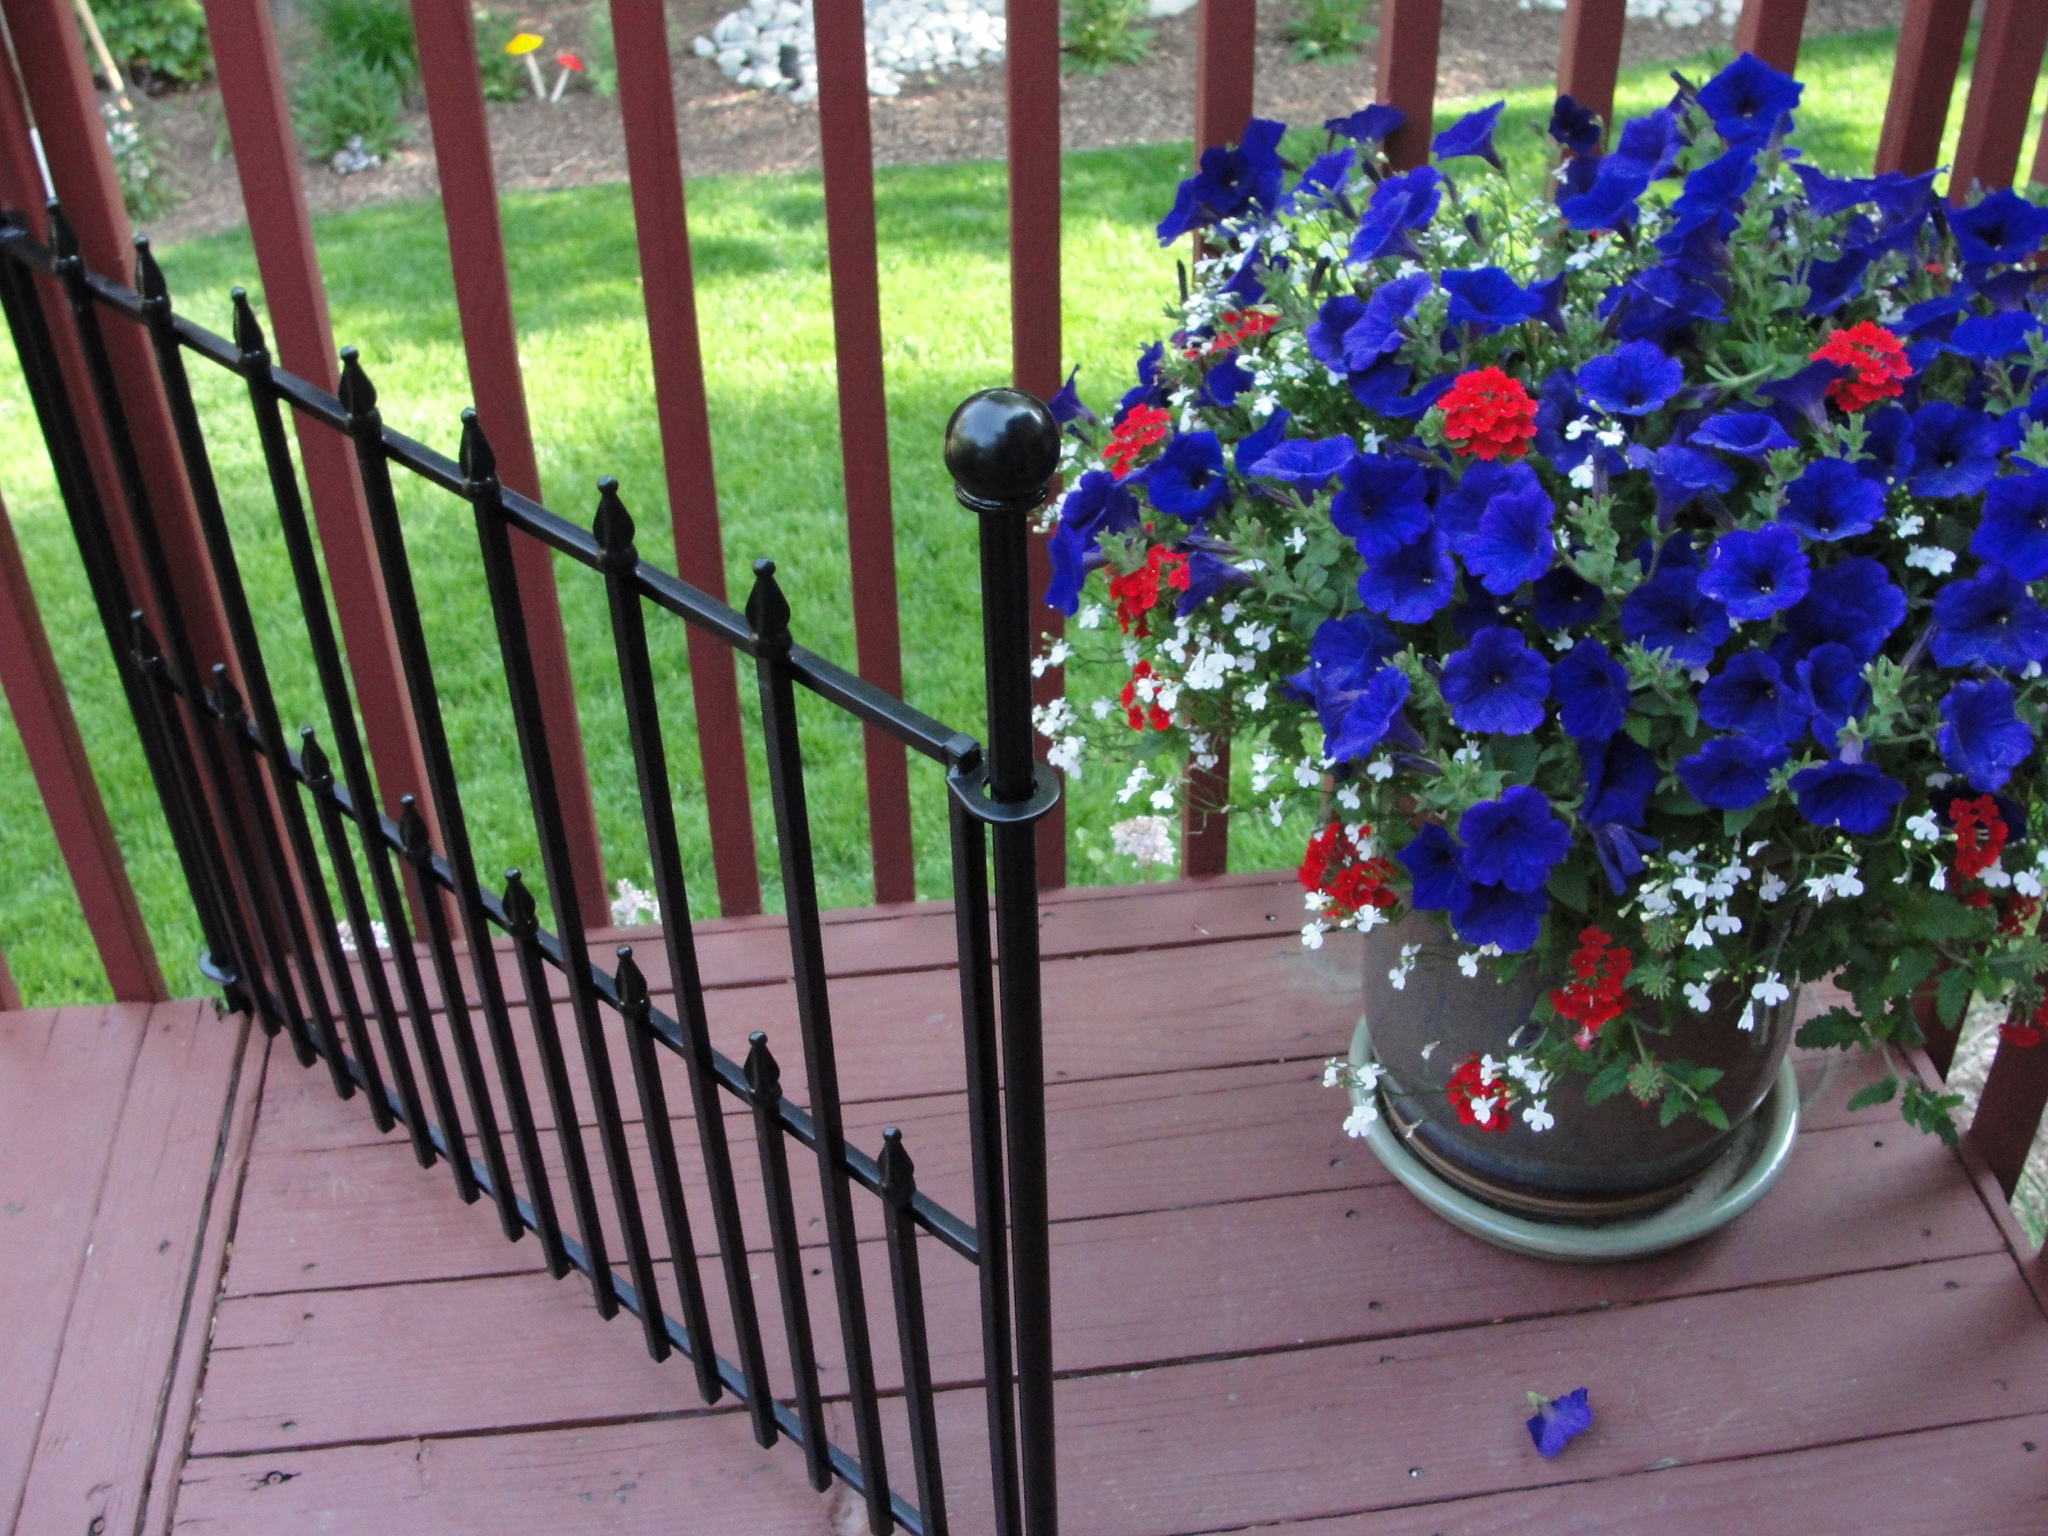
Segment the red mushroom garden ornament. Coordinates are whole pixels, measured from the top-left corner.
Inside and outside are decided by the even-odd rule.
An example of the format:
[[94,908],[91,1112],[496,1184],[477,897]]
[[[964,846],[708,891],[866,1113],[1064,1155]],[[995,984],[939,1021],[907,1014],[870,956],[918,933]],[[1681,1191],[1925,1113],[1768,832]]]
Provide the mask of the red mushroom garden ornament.
[[556,54],[555,62],[560,66],[560,72],[548,99],[551,105],[559,102],[571,74],[580,74],[585,72],[585,66],[577,55],[567,50]]

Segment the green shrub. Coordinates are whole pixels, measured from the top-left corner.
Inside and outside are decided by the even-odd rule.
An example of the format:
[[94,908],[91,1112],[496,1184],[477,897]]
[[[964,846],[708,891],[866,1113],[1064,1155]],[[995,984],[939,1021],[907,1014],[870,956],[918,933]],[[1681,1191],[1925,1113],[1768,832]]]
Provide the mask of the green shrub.
[[308,19],[318,40],[314,67],[352,64],[389,76],[403,98],[411,93],[418,79],[418,52],[412,17],[405,0],[318,0],[308,9]]
[[610,98],[616,95],[618,78],[615,51],[609,7],[605,0],[599,0],[590,7],[581,55],[586,71],[586,78],[593,92],[601,98]]
[[473,14],[476,43],[483,95],[487,101],[506,102],[529,98],[531,91],[524,64],[505,52],[505,46],[520,30],[515,20],[484,7],[477,7]]
[[1146,14],[1145,0],[1071,0],[1063,26],[1064,50],[1070,67],[1085,73],[1100,74],[1114,65],[1139,63],[1149,55],[1151,32],[1136,25]]
[[358,60],[316,57],[307,62],[293,96],[293,116],[298,137],[308,154],[323,161],[348,146],[351,138],[360,138],[363,152],[386,156],[406,137],[402,122],[404,99],[399,83],[383,70],[371,67]]
[[1376,37],[1376,29],[1359,21],[1363,0],[1301,0],[1300,14],[1286,22],[1286,34],[1294,43],[1294,56],[1299,61],[1333,61],[1353,57],[1364,44]]
[[140,224],[167,210],[177,198],[163,176],[159,161],[162,142],[138,116],[123,111],[115,103],[102,100],[100,109],[119,185],[130,220]]
[[145,89],[190,85],[204,80],[212,70],[202,0],[98,0],[94,13],[111,56]]

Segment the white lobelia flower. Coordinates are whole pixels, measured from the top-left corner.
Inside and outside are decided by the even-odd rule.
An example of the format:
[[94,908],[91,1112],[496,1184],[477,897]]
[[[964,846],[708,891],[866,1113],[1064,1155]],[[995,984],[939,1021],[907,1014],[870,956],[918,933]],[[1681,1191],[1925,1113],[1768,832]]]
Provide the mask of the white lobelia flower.
[[1953,570],[1957,557],[1955,552],[1938,546],[1912,546],[1903,559],[1907,566],[1923,569],[1936,576],[1946,576]]
[[1705,949],[1713,946],[1713,939],[1703,921],[1697,920],[1686,936],[1685,943],[1692,947]]
[[1348,1069],[1345,1062],[1334,1058],[1326,1061],[1322,1084],[1323,1088],[1334,1088],[1342,1084]]
[[1905,825],[1914,838],[1923,843],[1933,843],[1940,839],[1942,830],[1939,821],[1931,810],[1908,818]]
[[1946,870],[1938,866],[1933,872],[1928,882],[1931,889],[1938,891],[1946,891]]
[[1537,1098],[1523,1109],[1523,1118],[1531,1130],[1537,1132],[1544,1132],[1554,1127],[1556,1118],[1547,1111],[1547,1099]]
[[1778,901],[1789,888],[1787,882],[1774,872],[1768,872],[1759,885],[1759,898],[1768,905]]
[[2043,890],[2042,882],[2033,872],[2023,870],[2012,877],[2015,890],[2021,895],[2033,899],[2041,898]]
[[1370,1097],[1355,1105],[1342,1124],[1347,1137],[1362,1138],[1367,1135],[1369,1127],[1380,1119],[1376,1104]]
[[1718,907],[1714,914],[1705,918],[1704,922],[1709,929],[1724,935],[1740,932],[1742,928],[1742,920],[1730,913],[1728,906],[1724,901]]
[[1392,777],[1395,771],[1393,763],[1385,757],[1376,757],[1366,767],[1367,776],[1378,782],[1384,782]]
[[1778,972],[1772,971],[1752,988],[1752,997],[1770,1007],[1774,1007],[1790,998],[1791,990],[1781,979]]
[[1482,1126],[1490,1126],[1495,1108],[1504,1106],[1504,1100],[1491,1096],[1475,1098],[1470,1101],[1470,1107],[1477,1122]]
[[1688,1002],[1694,1010],[1703,1013],[1710,1011],[1710,988],[1706,982],[1693,982],[1685,984],[1683,989]]
[[1480,1062],[1480,1080],[1482,1085],[1489,1086],[1501,1078],[1504,1069],[1503,1064],[1489,1054],[1482,1055]]
[[1753,1032],[1756,1026],[1755,1009],[1755,1003],[1752,1001],[1745,1004],[1744,1012],[1738,1022],[1738,1028],[1745,1032]]
[[1312,950],[1319,950],[1323,944],[1323,935],[1330,926],[1319,921],[1311,921],[1303,926],[1301,933],[1303,945]]
[[1861,896],[1865,891],[1865,886],[1859,877],[1859,867],[1853,863],[1833,880],[1836,894],[1849,898]]
[[1458,956],[1457,964],[1461,973],[1468,978],[1476,978],[1479,971],[1479,957],[1476,951],[1466,951]]

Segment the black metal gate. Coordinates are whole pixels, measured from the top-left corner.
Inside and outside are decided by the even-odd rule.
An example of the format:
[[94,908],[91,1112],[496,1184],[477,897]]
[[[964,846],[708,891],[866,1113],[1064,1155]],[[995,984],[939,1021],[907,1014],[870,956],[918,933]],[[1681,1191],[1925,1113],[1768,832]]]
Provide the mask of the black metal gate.
[[[630,515],[607,479],[589,531],[502,487],[476,414],[465,411],[459,464],[383,426],[369,377],[348,349],[338,399],[271,365],[257,316],[237,289],[232,342],[177,316],[146,242],[137,240],[140,294],[86,270],[54,205],[47,250],[14,221],[0,223],[0,295],[64,501],[205,937],[205,971],[347,1099],[360,1092],[380,1132],[402,1127],[422,1168],[445,1162],[464,1201],[490,1200],[508,1240],[535,1234],[552,1275],[585,1274],[601,1315],[634,1314],[653,1358],[687,1357],[702,1400],[743,1403],[759,1444],[794,1440],[816,1489],[841,1479],[864,1498],[870,1532],[945,1533],[949,1523],[920,1269],[920,1233],[977,1267],[991,1485],[998,1536],[1054,1536],[1056,1525],[1034,823],[1057,801],[1057,781],[1032,761],[1025,525],[1056,463],[1056,429],[1042,404],[1010,390],[984,391],[956,411],[945,448],[961,501],[980,519],[990,750],[796,645],[772,562],[759,561],[744,615],[638,558]],[[875,1156],[847,1144],[796,718],[799,686],[946,768],[974,1212],[969,1223],[920,1194],[900,1133],[888,1129]],[[763,1033],[741,1064],[713,1049],[707,1027],[646,624],[648,608],[702,629],[755,661],[775,819],[809,1108],[790,1103]],[[589,959],[512,555],[514,536],[535,538],[603,579],[677,1016],[658,1009],[629,946],[609,972]],[[495,893],[479,880],[393,492],[393,465],[471,505],[556,931],[539,926],[536,901],[515,869]],[[285,431],[285,408],[353,439],[441,845],[409,796],[392,816],[378,805]],[[307,726],[296,748],[285,739],[184,365],[187,352],[243,376],[327,716],[327,745]],[[102,331],[100,310],[148,330],[234,656],[195,656]],[[852,1449],[828,1439],[788,1159],[789,1139],[815,1152],[846,1369]],[[891,1280],[912,1476],[891,1480],[859,1257],[854,1188],[879,1197]],[[759,1160],[788,1357],[782,1391],[770,1380],[720,1094],[746,1105]],[[717,1346],[661,1074],[663,1047],[684,1063],[728,1315]],[[95,420],[108,445],[161,635],[145,622],[116,558],[112,514],[94,482],[82,424]],[[671,1274],[664,1291],[609,1057],[616,1040],[628,1054]],[[492,945],[508,935],[561,1168],[549,1171],[507,986]],[[551,990],[560,973],[600,1153],[593,1171]],[[69,397],[50,318],[69,325],[85,360],[91,399]],[[598,1184],[608,1185],[621,1259],[615,1261],[600,1213]],[[990,960],[989,830],[1000,975]],[[429,973],[443,1011],[452,1073],[437,1029]],[[368,938],[383,924],[390,970]],[[359,953],[345,950],[334,901]]]

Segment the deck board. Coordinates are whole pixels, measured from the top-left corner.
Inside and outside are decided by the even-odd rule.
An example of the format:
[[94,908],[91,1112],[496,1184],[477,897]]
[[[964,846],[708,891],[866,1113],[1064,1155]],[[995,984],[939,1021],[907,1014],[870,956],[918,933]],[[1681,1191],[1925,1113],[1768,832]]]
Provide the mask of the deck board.
[[[1773,1530],[2012,1533],[2048,1530],[2048,1330],[2001,1225],[1954,1156],[1885,1113],[1846,1111],[1869,1063],[1801,1057],[1802,1134],[1779,1188],[1724,1233],[1641,1265],[1573,1268],[1508,1257],[1438,1224],[1337,1128],[1342,1101],[1318,1085],[1318,1062],[1345,1049],[1357,1011],[1356,946],[1307,953],[1293,936],[1299,896],[1287,878],[1231,880],[1059,895],[1045,902],[1048,1104],[1064,1529],[1082,1536],[1190,1536],[1256,1527],[1306,1536],[1453,1536]],[[191,1455],[144,1511],[147,1536],[407,1531],[426,1536],[689,1531],[695,1536],[848,1536],[861,1528],[856,1500],[811,1492],[792,1448],[758,1449],[729,1400],[707,1410],[684,1363],[651,1363],[631,1319],[600,1323],[581,1279],[549,1280],[534,1242],[503,1243],[488,1206],[468,1207],[324,1081],[258,1040],[261,1097],[232,1201],[232,1256],[219,1230],[187,1239],[213,1302],[202,1395],[195,1360],[177,1367],[168,1419],[191,1415]],[[850,1130],[863,1147],[901,1124],[928,1193],[968,1212],[958,1004],[947,911],[922,907],[835,914],[826,929]],[[955,1532],[988,1529],[971,1269],[928,1242],[925,1270]],[[804,1098],[784,935],[772,918],[703,927],[713,1033],[735,1055],[752,1027],[771,1032],[793,1097]],[[1524,1391],[1590,1387],[1599,1422],[1556,1463],[1538,1459],[1521,1428]],[[772,1375],[787,1380],[748,1127],[726,1105]],[[716,1334],[728,1333],[683,1075],[665,1068]],[[809,1285],[828,1391],[843,1383],[825,1252],[814,1247]],[[898,1372],[880,1248],[863,1245],[878,1370],[887,1384]],[[901,1403],[883,1405],[892,1474],[909,1477]],[[800,1224],[815,1218],[815,1169],[794,1156]],[[634,942],[657,987],[666,982],[656,934],[601,935]]]

